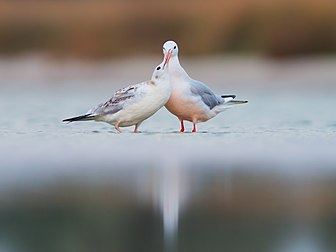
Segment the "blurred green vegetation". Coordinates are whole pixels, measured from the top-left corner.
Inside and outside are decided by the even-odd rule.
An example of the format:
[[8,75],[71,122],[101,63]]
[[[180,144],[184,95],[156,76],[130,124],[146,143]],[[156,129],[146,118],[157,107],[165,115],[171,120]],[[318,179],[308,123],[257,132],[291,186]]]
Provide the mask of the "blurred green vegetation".
[[[55,252],[61,251],[66,252],[84,252],[97,251],[101,252],[118,251],[123,252],[134,251],[145,252],[164,251],[162,224],[158,215],[148,208],[137,206],[129,207],[107,208],[103,209],[93,205],[80,205],[63,207],[65,206],[52,207],[32,206],[28,207],[17,206],[6,209],[0,208],[0,227],[1,243],[9,245],[8,251],[42,252],[46,251]],[[280,216],[250,216],[216,213],[201,208],[195,210],[189,209],[188,213],[182,216],[180,222],[180,229],[178,233],[178,251],[211,251],[215,252],[226,251],[236,252],[245,251],[257,251],[261,252],[280,251],[281,245],[293,234],[293,223],[291,218]],[[328,216],[318,222],[317,228],[318,232],[318,237],[323,243],[323,251],[335,251],[335,216]]]
[[152,211],[146,208],[129,208],[125,207],[117,208],[100,209],[93,205],[89,206],[65,207],[64,206],[44,207],[13,208],[5,210],[0,208],[0,228],[1,242],[5,244],[10,244],[10,251],[41,252],[47,251],[52,252],[83,252],[98,251],[102,252],[113,251],[162,251],[162,243],[163,236],[159,216],[155,216]]
[[14,55],[27,52],[46,52],[56,56],[67,57],[101,58],[137,54],[156,53],[161,49],[161,45],[165,40],[173,39],[183,45],[183,53],[190,54],[227,53],[227,52],[254,53],[269,57],[284,57],[311,54],[327,54],[336,52],[336,1],[332,0],[241,0],[233,1],[211,0],[205,1],[193,0],[161,2],[149,0],[135,1],[128,0],[124,1],[120,0],[109,1],[101,0],[53,1],[31,0],[1,0],[0,5],[0,55]]

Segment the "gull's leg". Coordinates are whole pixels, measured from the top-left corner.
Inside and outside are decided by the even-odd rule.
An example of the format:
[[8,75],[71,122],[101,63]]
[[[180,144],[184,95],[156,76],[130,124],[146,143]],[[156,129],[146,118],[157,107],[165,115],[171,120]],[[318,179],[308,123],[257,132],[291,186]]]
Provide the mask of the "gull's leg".
[[193,130],[192,131],[193,133],[196,132],[196,124],[197,123],[193,122]]
[[119,127],[119,122],[115,125],[115,129],[119,132],[117,133],[122,133],[121,129]]
[[185,129],[184,126],[183,120],[180,119],[181,127],[180,132],[184,132]]
[[138,133],[138,129],[141,123],[140,121],[140,123],[136,124],[134,129],[134,133]]

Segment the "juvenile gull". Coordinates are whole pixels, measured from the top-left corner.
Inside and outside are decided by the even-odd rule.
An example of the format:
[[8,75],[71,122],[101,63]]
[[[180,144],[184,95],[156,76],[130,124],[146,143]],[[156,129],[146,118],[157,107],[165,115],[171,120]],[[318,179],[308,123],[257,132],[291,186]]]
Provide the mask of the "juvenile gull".
[[120,127],[126,127],[135,125],[134,133],[138,132],[139,125],[145,120],[155,113],[166,104],[170,96],[170,88],[168,68],[168,64],[169,59],[165,60],[160,65],[155,68],[151,80],[123,88],[115,92],[111,99],[94,107],[85,114],[80,116],[64,119],[63,122],[84,121],[92,120],[105,122],[113,125],[118,132],[121,133]]
[[247,103],[247,101],[242,101],[234,100],[236,96],[234,95],[217,95],[207,86],[202,82],[192,79],[186,72],[180,64],[178,57],[178,47],[175,41],[168,41],[164,43],[163,48],[164,60],[169,61],[169,71],[171,87],[171,95],[165,107],[180,120],[181,126],[180,132],[184,132],[184,120],[189,121],[193,123],[193,128],[192,132],[196,132],[196,123],[200,122],[204,122],[214,117],[219,113],[234,105],[239,104]]

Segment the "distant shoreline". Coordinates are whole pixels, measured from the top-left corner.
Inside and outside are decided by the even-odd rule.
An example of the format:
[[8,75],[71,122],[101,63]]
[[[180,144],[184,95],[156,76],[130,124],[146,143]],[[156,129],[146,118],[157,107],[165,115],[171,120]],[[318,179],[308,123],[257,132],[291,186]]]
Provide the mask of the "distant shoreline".
[[[336,88],[336,57],[309,57],[278,61],[253,57],[205,57],[191,58],[182,56],[180,61],[192,77],[204,81],[213,87],[230,89],[241,87],[245,89],[262,88],[293,88],[332,89]],[[55,59],[38,55],[28,55],[19,57],[0,58],[0,87],[8,89],[18,87],[35,87],[39,88],[56,86],[77,87],[119,87],[145,80],[149,78],[154,67],[162,60],[161,55],[153,56],[142,56],[100,61],[83,61],[76,59]]]

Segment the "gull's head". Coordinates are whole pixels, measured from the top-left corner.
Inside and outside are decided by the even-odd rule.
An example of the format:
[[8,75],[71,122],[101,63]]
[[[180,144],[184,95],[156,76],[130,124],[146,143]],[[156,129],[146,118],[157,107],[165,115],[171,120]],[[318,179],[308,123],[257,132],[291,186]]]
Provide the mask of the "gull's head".
[[170,51],[171,55],[172,56],[177,56],[178,54],[178,46],[176,42],[172,41],[166,41],[163,45],[163,54],[166,56]]
[[155,81],[161,79],[168,79],[169,76],[168,71],[168,66],[169,58],[167,62],[166,61],[157,66],[154,71],[152,76],[152,80]]
[[163,52],[165,60],[165,63],[167,60],[168,62],[171,57],[174,57],[178,55],[178,46],[176,42],[172,41],[168,41],[163,44]]

